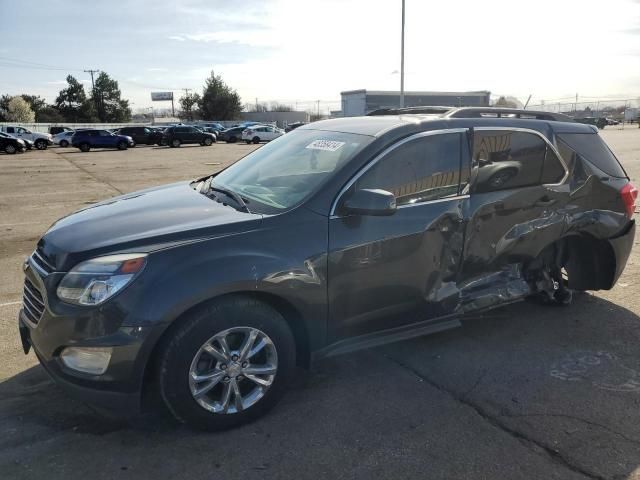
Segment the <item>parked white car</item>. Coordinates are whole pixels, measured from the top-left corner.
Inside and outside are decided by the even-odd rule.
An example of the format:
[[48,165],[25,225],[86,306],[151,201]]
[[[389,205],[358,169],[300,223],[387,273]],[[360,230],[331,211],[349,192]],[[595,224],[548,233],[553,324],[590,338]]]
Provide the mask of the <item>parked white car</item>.
[[68,147],[71,143],[71,137],[77,132],[73,131],[67,131],[61,132],[53,136],[52,139],[53,143],[58,145],[61,147]]
[[284,130],[272,126],[258,125],[254,125],[246,128],[242,133],[242,139],[248,144],[252,143],[256,144],[265,141],[269,141],[284,135]]
[[37,149],[42,150],[46,149],[50,145],[52,144],[52,136],[48,133],[33,132],[23,127],[17,126],[0,126],[0,131],[11,135],[17,138],[31,141]]

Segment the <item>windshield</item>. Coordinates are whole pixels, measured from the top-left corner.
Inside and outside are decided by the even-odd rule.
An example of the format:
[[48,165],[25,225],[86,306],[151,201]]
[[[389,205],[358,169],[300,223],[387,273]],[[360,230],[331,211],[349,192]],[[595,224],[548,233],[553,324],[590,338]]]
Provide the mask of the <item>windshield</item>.
[[[313,193],[329,178],[368,144],[372,141],[373,137],[363,135],[303,129],[298,129],[283,136],[256,150],[219,174],[213,180],[212,185],[232,190],[248,200],[249,210],[265,213],[272,213],[293,207]],[[258,203],[267,208],[256,208]]]

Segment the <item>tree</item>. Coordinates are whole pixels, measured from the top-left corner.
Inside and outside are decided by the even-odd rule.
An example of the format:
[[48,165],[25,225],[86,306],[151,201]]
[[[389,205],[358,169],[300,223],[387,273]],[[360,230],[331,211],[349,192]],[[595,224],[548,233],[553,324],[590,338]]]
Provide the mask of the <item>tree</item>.
[[242,108],[240,98],[236,91],[227,85],[222,79],[220,75],[215,75],[212,70],[210,77],[205,82],[202,96],[199,103],[200,111],[202,118],[210,120],[230,120],[238,118]]
[[505,108],[518,108],[518,106],[515,101],[507,99],[506,97],[502,96],[495,102],[494,106],[496,107]]
[[8,106],[10,101],[12,97],[9,95],[4,94],[0,98],[0,121],[7,121]]
[[94,102],[99,120],[102,122],[126,122],[130,120],[131,116],[131,111],[128,101],[121,98],[121,93],[117,81],[113,79],[105,72],[100,72],[95,81],[94,87],[92,91],[92,98]]
[[293,106],[282,103],[276,102],[272,102],[270,107],[270,111],[275,112],[289,112],[294,111]]
[[35,114],[27,102],[20,96],[16,96],[10,99],[7,106],[7,112],[6,116],[8,121],[20,123],[29,123],[35,121]]
[[198,106],[201,101],[201,96],[196,93],[191,94],[186,94],[180,98],[179,102],[180,106],[180,118],[185,119],[191,121],[195,120],[199,115]]
[[65,118],[53,105],[47,105],[36,113],[36,121],[46,123],[60,123],[65,122]]
[[265,112],[269,111],[269,109],[268,104],[264,102],[259,102],[261,103],[246,103],[244,106],[244,110],[247,112]]
[[62,115],[67,122],[93,122],[97,120],[95,109],[93,103],[88,99],[83,86],[74,76],[68,75],[66,79],[68,87],[60,91],[55,103],[55,107]]

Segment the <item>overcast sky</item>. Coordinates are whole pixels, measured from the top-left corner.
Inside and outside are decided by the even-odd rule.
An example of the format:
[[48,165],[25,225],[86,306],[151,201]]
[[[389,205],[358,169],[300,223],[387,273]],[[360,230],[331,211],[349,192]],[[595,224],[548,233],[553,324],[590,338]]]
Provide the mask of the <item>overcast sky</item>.
[[[241,94],[243,102],[280,101],[311,109],[320,98],[323,107],[339,108],[340,90],[360,89],[399,89],[401,0],[145,0],[130,1],[44,0],[0,0],[0,93],[27,93],[43,95],[52,102],[69,72],[90,86],[90,77],[82,69],[102,69],[119,81],[124,96],[134,102],[133,110],[151,105],[149,92],[156,90],[200,89],[209,71],[213,69]],[[535,102],[575,96],[640,97],[640,0],[537,0],[528,2],[512,0],[406,0],[406,90],[489,90],[495,94],[511,94],[523,100],[532,92]],[[31,64],[17,63],[7,59],[20,59]]]

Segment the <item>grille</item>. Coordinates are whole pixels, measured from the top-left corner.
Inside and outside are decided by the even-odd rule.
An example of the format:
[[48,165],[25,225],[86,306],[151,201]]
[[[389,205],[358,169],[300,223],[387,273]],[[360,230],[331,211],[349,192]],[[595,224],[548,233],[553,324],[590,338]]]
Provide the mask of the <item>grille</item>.
[[31,256],[32,261],[36,264],[36,266],[47,273],[50,273],[55,270],[54,266],[46,260],[46,258],[36,249]]
[[38,288],[27,278],[25,278],[23,293],[23,306],[25,314],[31,323],[37,325],[43,315],[44,309],[44,300],[42,295]]

